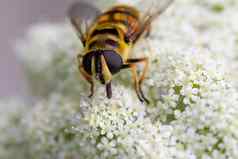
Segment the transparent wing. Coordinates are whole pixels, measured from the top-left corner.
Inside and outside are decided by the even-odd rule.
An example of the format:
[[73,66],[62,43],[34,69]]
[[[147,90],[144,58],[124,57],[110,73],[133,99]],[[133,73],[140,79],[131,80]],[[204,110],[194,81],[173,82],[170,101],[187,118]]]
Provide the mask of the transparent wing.
[[95,2],[94,0],[90,0],[88,1],[84,0],[80,0],[79,2],[74,3],[69,7],[68,12],[68,17],[69,17],[72,24],[77,31],[78,31],[78,35],[82,42],[86,41],[85,40],[85,33],[87,32],[89,24],[90,26],[97,16],[101,14],[100,8],[99,10],[98,7],[95,6],[93,2]]
[[134,0],[136,1],[134,5],[140,11],[142,15],[142,20],[143,18],[145,19],[150,18],[150,21],[153,21],[155,19],[164,12],[165,12],[168,7],[175,1],[173,0]]
[[[140,31],[136,35],[133,40],[134,44],[135,43],[140,39],[143,37],[147,37],[150,35],[151,29],[151,23],[160,15],[172,4],[174,0],[134,0],[133,2],[128,0],[118,0],[121,3],[126,3],[126,4],[134,6],[136,8],[137,8],[140,13],[140,20],[141,26]],[[127,3],[125,2],[127,1]]]
[[102,13],[101,10],[106,10],[114,6],[119,4],[123,4],[130,5],[136,8],[140,11],[141,21],[145,22],[144,27],[145,27],[155,19],[162,13],[167,9],[174,0],[78,0],[80,1],[73,4],[72,4],[68,11],[68,15],[72,24],[78,32],[78,35],[82,42],[84,42],[85,38],[84,36],[92,22],[94,22],[95,18]]

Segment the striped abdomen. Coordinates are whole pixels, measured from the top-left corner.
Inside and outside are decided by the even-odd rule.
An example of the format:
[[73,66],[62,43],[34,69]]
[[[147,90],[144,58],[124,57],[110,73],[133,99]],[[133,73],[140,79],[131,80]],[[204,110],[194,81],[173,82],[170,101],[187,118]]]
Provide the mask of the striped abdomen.
[[99,48],[106,49],[117,49],[122,50],[122,48],[120,47],[124,47],[126,46],[121,46],[121,43],[119,42],[123,41],[128,44],[129,42],[133,42],[140,28],[139,21],[139,13],[135,8],[128,6],[120,5],[122,6],[116,6],[105,12],[97,18],[95,24],[91,29],[89,33],[88,42],[88,49],[101,49]]
[[123,6],[118,6],[114,7],[106,12],[98,18],[98,23],[101,24],[109,23],[118,24],[118,26],[121,30],[122,29],[124,35],[126,39],[124,40],[128,41],[126,40],[132,41],[134,37],[139,31],[140,27],[139,20],[139,12],[134,8],[129,6],[121,5]]

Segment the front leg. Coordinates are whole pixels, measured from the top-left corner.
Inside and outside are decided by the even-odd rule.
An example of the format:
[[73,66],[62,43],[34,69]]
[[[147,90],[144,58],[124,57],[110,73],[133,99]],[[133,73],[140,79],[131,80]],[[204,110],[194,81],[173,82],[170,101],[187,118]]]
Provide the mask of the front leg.
[[93,96],[94,92],[94,83],[91,75],[90,75],[86,72],[82,66],[79,67],[80,72],[87,81],[89,84],[90,82],[90,91],[91,91],[89,96],[87,97],[91,98]]
[[106,90],[107,98],[109,98],[109,100],[112,96],[111,82],[110,80],[110,82],[106,84]]
[[[148,58],[144,57],[146,58],[141,58],[129,59],[127,60],[127,64],[124,64],[122,68],[131,68],[133,80],[134,80],[134,85],[137,95],[140,100],[141,101],[145,101],[148,105],[149,103],[149,101],[145,96],[143,92],[141,87],[146,75],[146,73],[148,70]],[[144,67],[142,73],[142,75],[138,78],[137,72],[137,68],[136,64],[138,64],[139,63],[144,63]]]

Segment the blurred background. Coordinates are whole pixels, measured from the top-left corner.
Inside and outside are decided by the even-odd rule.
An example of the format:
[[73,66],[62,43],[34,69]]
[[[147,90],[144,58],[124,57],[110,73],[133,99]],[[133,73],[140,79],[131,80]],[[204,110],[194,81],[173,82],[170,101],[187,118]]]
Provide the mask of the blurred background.
[[64,20],[66,16],[65,13],[68,6],[78,0],[0,0],[0,23],[1,27],[0,32],[0,49],[1,47],[0,56],[0,97],[15,96],[27,96],[27,87],[24,81],[24,76],[22,71],[21,66],[17,59],[15,55],[14,47],[17,39],[23,37],[25,33],[30,26],[35,23],[48,21],[52,22],[56,22]]

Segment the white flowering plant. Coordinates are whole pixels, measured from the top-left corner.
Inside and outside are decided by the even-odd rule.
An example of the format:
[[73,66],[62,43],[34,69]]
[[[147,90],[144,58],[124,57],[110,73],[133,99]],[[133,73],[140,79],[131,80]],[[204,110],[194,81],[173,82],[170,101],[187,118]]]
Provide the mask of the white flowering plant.
[[[139,43],[133,50],[135,56],[147,56],[150,60],[149,69],[143,88],[151,102],[150,104],[141,103],[134,92],[129,71],[122,71],[115,78],[113,82],[113,99],[107,99],[103,88],[98,85],[93,98],[88,98],[89,88],[88,84],[84,81],[77,68],[76,55],[82,51],[82,46],[74,31],[69,23],[55,24],[39,24],[31,28],[24,40],[19,41],[17,47],[18,55],[25,69],[34,102],[26,104],[17,100],[0,100],[0,158],[5,159],[59,159],[189,159],[238,159],[238,75],[236,70],[238,66],[237,56],[238,48],[238,2],[234,0],[223,1],[219,0],[179,0],[174,2],[168,10],[157,20],[153,24],[151,36]],[[118,0],[118,2],[129,2],[125,0]]]

